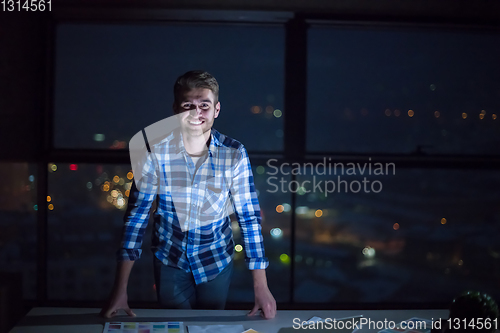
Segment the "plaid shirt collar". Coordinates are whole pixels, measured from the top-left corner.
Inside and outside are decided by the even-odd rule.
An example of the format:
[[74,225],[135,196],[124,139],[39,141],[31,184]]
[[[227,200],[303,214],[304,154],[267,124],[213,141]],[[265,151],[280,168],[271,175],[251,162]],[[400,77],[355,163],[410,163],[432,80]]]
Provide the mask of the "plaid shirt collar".
[[[171,133],[167,138],[171,149],[177,154],[183,153],[187,153],[182,139],[182,133],[179,128]],[[213,153],[219,148],[223,146],[220,140],[221,133],[215,129],[211,127],[211,136],[210,143],[208,147],[208,153],[210,157],[213,157]]]

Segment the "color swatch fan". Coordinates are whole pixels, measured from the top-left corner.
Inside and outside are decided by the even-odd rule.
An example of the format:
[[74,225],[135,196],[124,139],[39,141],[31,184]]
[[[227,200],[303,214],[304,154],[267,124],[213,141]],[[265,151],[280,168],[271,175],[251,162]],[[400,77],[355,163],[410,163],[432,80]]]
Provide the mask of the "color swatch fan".
[[107,322],[104,328],[103,333],[183,333],[184,331],[182,322]]

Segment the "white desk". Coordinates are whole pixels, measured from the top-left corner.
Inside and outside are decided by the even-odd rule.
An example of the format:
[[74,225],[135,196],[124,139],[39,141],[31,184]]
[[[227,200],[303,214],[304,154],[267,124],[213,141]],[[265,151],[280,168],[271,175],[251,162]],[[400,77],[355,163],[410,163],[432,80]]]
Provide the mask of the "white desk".
[[[304,311],[296,310],[292,311],[280,310],[274,319],[266,320],[259,317],[246,317],[247,311],[241,310],[226,310],[222,311],[212,310],[172,310],[150,309],[133,309],[138,317],[132,318],[125,315],[116,317],[110,320],[106,320],[98,316],[100,309],[90,308],[34,308],[9,333],[102,333],[105,321],[133,321],[138,322],[143,321],[147,322],[156,321],[182,321],[186,325],[210,325],[225,324],[229,325],[242,324],[245,329],[252,328],[263,333],[276,333],[283,327],[292,327],[294,317],[305,321],[313,316],[324,318],[343,318],[352,316],[361,315],[373,321],[391,320],[397,323],[412,317],[417,317],[429,319],[448,318],[448,310],[348,310],[334,311],[312,310]],[[377,329],[370,329],[363,327],[362,332],[370,333],[377,332]]]

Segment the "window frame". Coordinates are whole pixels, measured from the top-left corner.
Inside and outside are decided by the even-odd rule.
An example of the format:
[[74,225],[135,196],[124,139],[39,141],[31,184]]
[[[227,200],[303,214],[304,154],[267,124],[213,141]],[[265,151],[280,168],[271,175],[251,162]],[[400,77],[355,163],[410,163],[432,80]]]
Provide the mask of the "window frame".
[[[308,28],[313,24],[322,24],[342,26],[352,26],[365,29],[402,27],[440,29],[473,29],[500,32],[500,20],[492,21],[491,17],[483,23],[471,13],[471,17],[437,16],[430,19],[423,15],[410,18],[403,16],[387,16],[383,12],[376,15],[346,14],[344,10],[341,14],[318,14],[319,8],[312,12],[304,9],[293,12],[276,10],[272,11],[250,10],[191,10],[147,7],[135,8],[128,6],[121,8],[110,6],[85,7],[84,5],[69,5],[58,8],[47,21],[47,63],[45,89],[47,97],[44,109],[43,136],[43,149],[38,158],[38,169],[37,254],[37,273],[38,277],[37,294],[37,303],[46,306],[89,305],[85,302],[71,302],[51,301],[47,299],[48,231],[46,199],[48,187],[48,177],[47,164],[52,163],[129,163],[128,151],[85,149],[55,149],[53,143],[54,104],[55,44],[56,26],[61,23],[140,24],[185,24],[202,23],[248,25],[285,25],[284,125],[284,148],[282,152],[248,152],[253,163],[264,163],[268,158],[276,158],[281,163],[307,162],[320,163],[323,157],[330,157],[336,161],[346,163],[364,161],[369,157],[379,162],[395,162],[397,168],[489,169],[494,170],[500,169],[500,156],[437,155],[415,154],[334,154],[330,152],[306,153],[307,87],[307,38]],[[281,309],[290,308],[339,309],[347,304],[299,304],[294,302],[294,260],[291,260],[290,303],[278,304]],[[291,205],[291,258],[295,258],[296,194],[292,192]],[[393,308],[402,304],[348,304],[353,308]],[[445,308],[448,304],[428,304],[422,303],[416,306],[403,303],[403,308],[422,307],[432,307]],[[134,306],[157,307],[157,304],[148,303],[144,304],[138,303]],[[247,304],[231,304],[231,308],[246,308]]]

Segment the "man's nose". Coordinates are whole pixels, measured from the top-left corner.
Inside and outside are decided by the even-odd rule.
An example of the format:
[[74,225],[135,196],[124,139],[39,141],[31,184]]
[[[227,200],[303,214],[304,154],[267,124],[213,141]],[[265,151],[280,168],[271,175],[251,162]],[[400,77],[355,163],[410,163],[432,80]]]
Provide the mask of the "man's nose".
[[189,111],[191,116],[195,116],[201,113],[202,109],[197,106],[193,105],[191,109]]

